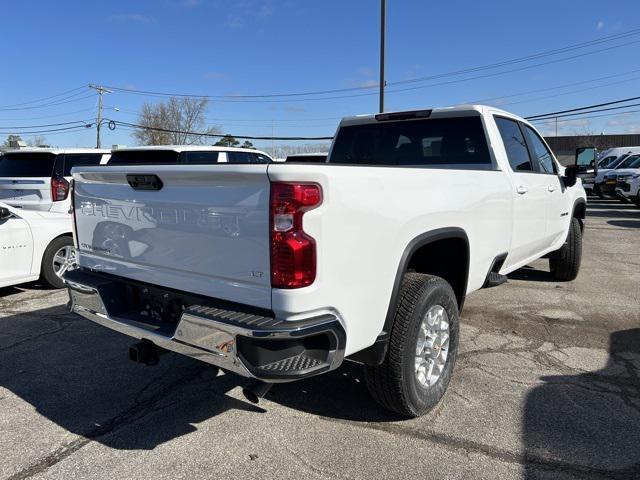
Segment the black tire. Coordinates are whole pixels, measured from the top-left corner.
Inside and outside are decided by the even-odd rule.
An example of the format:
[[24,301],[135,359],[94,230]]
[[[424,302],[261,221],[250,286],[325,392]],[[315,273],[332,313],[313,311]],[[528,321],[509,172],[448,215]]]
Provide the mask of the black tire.
[[640,207],[640,192],[639,192],[634,199],[634,202],[636,206]]
[[69,236],[63,236],[55,239],[48,245],[42,259],[40,281],[47,286],[51,288],[59,289],[64,287],[64,283],[61,278],[56,275],[53,264],[53,258],[56,252],[57,252],[62,248],[66,246],[73,246],[73,239]]
[[563,281],[570,281],[575,279],[578,275],[581,263],[582,251],[582,231],[578,218],[572,217],[567,238],[565,245],[558,251],[558,255],[554,258],[549,259],[550,270],[555,279]]
[[[418,417],[435,407],[442,398],[449,383],[454,367],[458,348],[459,326],[459,317],[456,297],[450,285],[444,279],[435,276],[415,273],[406,273],[401,286],[396,314],[391,332],[388,349],[384,362],[378,366],[365,366],[365,381],[372,396],[382,407],[407,417]],[[449,347],[445,365],[437,381],[432,386],[424,386],[417,380],[415,363],[416,359],[416,349],[420,326],[425,315],[430,308],[438,305],[442,306],[448,315],[449,325]]]

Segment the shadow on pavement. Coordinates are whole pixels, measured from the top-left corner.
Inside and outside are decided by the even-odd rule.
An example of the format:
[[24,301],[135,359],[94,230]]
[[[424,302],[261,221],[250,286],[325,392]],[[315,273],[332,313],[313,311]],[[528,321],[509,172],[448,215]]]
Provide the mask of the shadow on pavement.
[[22,291],[12,286],[8,286],[10,287],[4,287],[0,288],[0,298],[1,298],[20,293]]
[[640,228],[640,220],[611,220],[607,222],[607,223],[613,226],[616,226],[628,228]]
[[526,266],[507,274],[508,278],[514,280],[534,281],[541,282],[557,282],[548,270],[541,270],[530,266]]
[[640,328],[615,332],[610,335],[609,360],[602,370],[575,375],[564,375],[543,377],[544,384],[535,388],[528,394],[525,402],[522,433],[525,450],[525,479],[539,478],[541,464],[557,465],[559,471],[564,470],[580,477],[622,479],[640,478]]
[[[215,376],[215,369],[204,363],[171,353],[164,355],[158,367],[148,367],[130,362],[127,358],[128,347],[133,340],[66,312],[66,307],[62,306],[0,318],[0,385],[33,406],[38,413],[70,432],[119,449],[152,449],[159,444],[196,430],[195,424],[232,409],[261,413],[263,409],[224,394],[244,382],[240,377],[230,374]],[[140,422],[127,436],[110,434],[147,416],[154,415],[153,422]]]
[[[68,312],[64,306],[0,318],[0,385],[33,406],[38,413],[70,432],[118,449],[152,449],[158,445],[196,430],[196,424],[232,409],[263,414],[265,410],[248,402],[225,395],[231,390],[245,383],[245,379],[233,374],[216,374],[216,369],[204,363],[173,353],[163,355],[157,367],[147,367],[127,360],[128,347],[135,341]],[[362,366],[346,361],[340,369],[325,375],[294,383],[275,385],[267,395],[269,400],[285,406],[316,414],[344,419],[369,421],[397,419],[379,407],[370,399],[362,378]]]
[[635,206],[629,205],[621,205],[620,209],[611,209],[611,208],[600,210],[596,210],[592,209],[588,210],[587,214],[587,218],[592,217],[612,218],[617,219],[625,219],[629,218],[632,219],[640,218],[640,212]]

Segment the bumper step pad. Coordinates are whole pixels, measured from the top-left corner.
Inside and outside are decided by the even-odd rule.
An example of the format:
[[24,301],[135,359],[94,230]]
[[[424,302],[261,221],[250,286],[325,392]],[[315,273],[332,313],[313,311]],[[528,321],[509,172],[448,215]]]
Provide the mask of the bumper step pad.
[[280,372],[288,372],[293,371],[302,372],[308,369],[319,366],[322,362],[321,360],[308,356],[303,353],[282,360],[258,367],[257,370],[263,371]]

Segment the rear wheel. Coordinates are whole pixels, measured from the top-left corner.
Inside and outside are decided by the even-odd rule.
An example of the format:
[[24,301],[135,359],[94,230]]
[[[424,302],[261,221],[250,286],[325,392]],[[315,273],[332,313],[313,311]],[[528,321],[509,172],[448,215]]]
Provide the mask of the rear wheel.
[[67,236],[63,236],[55,239],[51,242],[45,251],[42,261],[40,279],[43,283],[52,288],[63,288],[64,284],[62,277],[67,271],[75,266],[75,251],[72,238]]
[[383,363],[378,366],[365,366],[365,377],[368,389],[375,400],[383,407],[407,417],[418,417],[436,406],[443,396],[452,375],[458,346],[459,318],[456,297],[450,285],[442,278],[430,275],[407,273],[403,279],[397,311],[390,337],[387,355]]
[[581,263],[582,249],[582,231],[578,218],[572,217],[566,242],[561,248],[554,257],[549,259],[550,268],[551,272],[555,279],[565,281],[570,281],[575,279],[578,275]]

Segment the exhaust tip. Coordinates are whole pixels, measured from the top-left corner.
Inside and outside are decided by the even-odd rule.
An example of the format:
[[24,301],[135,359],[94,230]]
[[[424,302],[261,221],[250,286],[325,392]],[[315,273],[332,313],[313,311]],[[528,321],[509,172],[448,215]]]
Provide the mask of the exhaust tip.
[[250,402],[254,404],[258,404],[261,398],[265,396],[271,388],[272,384],[264,382],[257,380],[251,380],[242,390],[244,397]]

